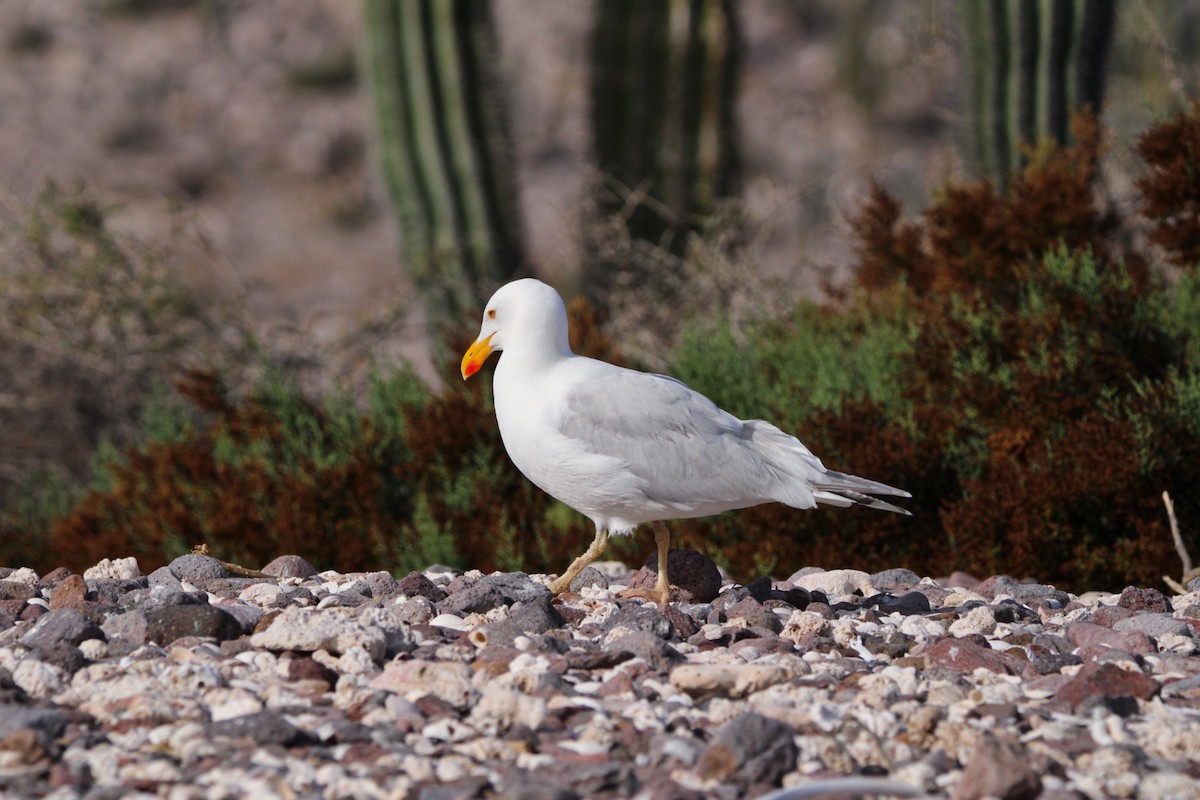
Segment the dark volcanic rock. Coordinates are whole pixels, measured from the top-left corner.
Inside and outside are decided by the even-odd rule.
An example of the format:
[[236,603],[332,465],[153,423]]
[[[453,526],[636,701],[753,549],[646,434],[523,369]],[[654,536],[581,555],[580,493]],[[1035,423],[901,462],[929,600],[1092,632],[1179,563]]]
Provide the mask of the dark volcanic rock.
[[146,613],[147,627],[147,640],[165,646],[178,639],[186,637],[210,637],[222,641],[236,638],[242,634],[241,624],[232,616],[219,608],[207,605],[186,605],[161,608]]
[[461,614],[476,612],[482,613],[502,605],[511,605],[517,602],[529,601],[542,597],[549,598],[551,594],[547,587],[532,580],[526,573],[517,572],[485,576],[469,587],[453,593],[437,604],[438,610],[444,613]]
[[32,648],[44,647],[59,643],[63,643],[75,646],[88,639],[106,640],[103,630],[80,611],[73,608],[65,608],[44,614],[31,630],[22,637],[21,642]]
[[274,559],[262,568],[262,572],[273,577],[309,578],[318,574],[318,570],[310,563],[298,555],[284,555]]
[[436,603],[446,598],[446,592],[435,584],[430,579],[420,572],[412,571],[398,582],[398,588],[401,593],[411,598],[419,596],[424,597]]
[[1110,663],[1086,665],[1056,693],[1055,699],[1066,703],[1074,708],[1079,706],[1089,697],[1096,695],[1111,697],[1126,695],[1144,700],[1149,699],[1159,692],[1160,684],[1153,678],[1144,674],[1127,670]]
[[171,574],[180,581],[186,581],[201,589],[205,589],[210,581],[229,578],[229,574],[220,561],[209,556],[192,553],[176,558],[168,567]]
[[[687,603],[707,603],[716,598],[721,589],[721,576],[716,564],[706,556],[694,550],[671,550],[668,555],[668,576],[671,583],[679,591],[673,592],[672,600]],[[643,589],[653,589],[658,576],[658,553],[653,553],[630,580],[630,588]]]
[[1173,609],[1169,599],[1159,590],[1152,588],[1141,588],[1130,586],[1123,590],[1118,600],[1118,606],[1134,612],[1144,612],[1171,613]]

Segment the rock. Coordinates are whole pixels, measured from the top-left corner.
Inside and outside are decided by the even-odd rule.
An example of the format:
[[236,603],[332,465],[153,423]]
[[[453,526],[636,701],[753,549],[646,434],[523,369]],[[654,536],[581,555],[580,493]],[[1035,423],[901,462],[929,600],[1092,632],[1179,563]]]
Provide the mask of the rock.
[[1138,613],[1134,615],[1116,622],[1113,627],[1115,631],[1139,633],[1155,639],[1168,635],[1193,636],[1192,627],[1182,620],[1174,618],[1168,614],[1148,613]]
[[748,627],[765,629],[777,634],[781,632],[784,626],[782,620],[771,610],[763,607],[760,603],[751,597],[747,597],[730,607],[726,612],[729,620],[742,619]]
[[218,608],[207,605],[182,605],[165,607],[146,612],[146,632],[147,640],[165,646],[181,638],[194,636],[214,638],[220,641],[236,638],[242,634],[241,624],[233,616]]
[[793,730],[786,723],[751,712],[738,716],[721,726],[697,763],[696,772],[702,779],[724,783],[732,783],[743,788],[758,784],[778,785],[783,776],[795,768],[797,756]]
[[1067,632],[1069,640],[1079,648],[1090,647],[1107,648],[1129,653],[1152,653],[1156,649],[1145,634],[1132,631],[1118,631],[1091,623],[1080,622],[1068,625]]
[[1002,800],[1033,800],[1040,795],[1042,787],[1041,780],[1031,766],[1029,756],[1022,745],[1013,737],[1001,734],[984,733],[973,748],[952,795],[953,800],[981,800],[985,798],[998,798]]
[[846,569],[838,569],[805,574],[788,580],[792,585],[811,591],[819,591],[831,598],[846,596],[858,592],[866,596],[876,594],[869,574],[860,570]]
[[385,638],[385,650],[384,657],[389,658],[414,650],[416,645],[410,624],[393,609],[374,606],[368,606],[359,610],[356,618],[359,623],[369,629],[377,630],[383,633]]
[[441,612],[455,614],[484,613],[500,606],[551,596],[548,588],[534,581],[526,574],[521,572],[485,576],[468,588],[453,593],[436,605]]
[[35,584],[15,581],[11,580],[0,580],[0,600],[16,600],[25,601],[37,595],[37,589]]
[[377,603],[386,603],[406,593],[402,590],[398,581],[389,573],[385,571],[375,571],[359,575],[360,583],[367,590],[363,593]]
[[864,607],[877,607],[880,614],[898,613],[904,615],[929,613],[931,609],[929,598],[924,594],[918,591],[910,591],[896,597],[884,594],[879,594],[864,600]]
[[60,643],[76,646],[88,639],[106,640],[106,636],[102,629],[77,609],[69,608],[49,612],[41,617],[32,629],[21,638],[22,643],[32,648],[45,647]]
[[308,578],[318,575],[318,570],[310,563],[298,555],[285,555],[275,558],[260,570],[267,575],[274,577]]
[[537,729],[545,719],[547,714],[547,701],[540,697],[532,697],[522,692],[493,681],[484,686],[478,701],[473,705],[468,720],[472,725],[486,735],[494,736],[508,731],[515,725],[521,725],[530,729]]
[[315,742],[312,738],[286,720],[279,712],[272,710],[264,710],[211,723],[207,727],[207,734],[215,739],[222,737],[249,741],[261,746],[268,745],[276,745],[284,747],[292,747]]
[[608,588],[610,584],[608,578],[599,570],[590,565],[582,570],[573,580],[570,585],[570,591],[578,593],[584,588],[595,587],[604,589]]
[[693,697],[704,698],[715,696],[728,697],[742,697],[788,680],[791,675],[783,667],[771,664],[685,664],[674,668],[670,674],[670,682],[675,688]]
[[645,631],[632,631],[611,639],[606,639],[605,648],[618,652],[625,651],[645,660],[656,670],[666,670],[672,665],[685,659],[682,654],[661,638]]
[[870,582],[877,590],[890,589],[896,587],[908,587],[917,585],[921,581],[921,577],[911,570],[904,568],[892,568],[869,575]]
[[87,580],[107,579],[130,580],[140,578],[143,574],[135,557],[130,557],[114,559],[102,559],[95,565],[85,570],[83,577]]
[[130,651],[148,642],[148,631],[149,627],[145,612],[138,610],[131,610],[124,613],[109,616],[101,627],[111,647],[117,647],[122,653]]
[[444,701],[454,708],[460,710],[466,709],[474,703],[478,695],[471,681],[471,673],[466,664],[455,662],[444,662],[423,660],[391,661],[378,676],[369,681],[372,688],[397,693],[414,700],[425,695],[431,695]]
[[69,574],[56,584],[50,594],[49,603],[51,610],[65,609],[69,608],[76,609],[84,607],[88,602],[87,597],[88,589],[83,577],[76,574]]
[[993,608],[987,605],[973,607],[964,615],[949,625],[949,633],[956,637],[963,637],[973,634],[990,634],[995,630],[997,622]]
[[1111,663],[1085,664],[1082,669],[1056,692],[1055,699],[1068,704],[1073,708],[1079,707],[1088,698],[1095,695],[1110,697],[1126,695],[1147,701],[1160,691],[1160,684],[1153,678],[1138,672],[1129,671]]
[[[672,600],[685,603],[707,603],[716,598],[721,588],[721,576],[716,564],[708,557],[694,550],[669,550],[668,559],[668,574],[672,587],[678,590],[672,592]],[[643,567],[631,577],[629,587],[636,589],[653,589],[658,578],[658,559],[656,551],[648,557]]]
[[608,617],[604,624],[607,641],[634,631],[646,632],[658,638],[666,640],[673,638],[676,632],[674,625],[665,614],[654,608],[647,607],[637,603],[629,603]]
[[160,587],[164,587],[174,589],[178,591],[183,591],[181,582],[168,565],[152,571],[147,577],[147,586],[152,590]]
[[168,567],[170,573],[181,582],[185,581],[201,589],[205,589],[210,581],[229,578],[229,574],[219,560],[208,556],[192,553],[174,559]]
[[1119,621],[1134,616],[1134,612],[1126,608],[1118,606],[1101,606],[1093,611],[1089,616],[1087,621],[1107,627],[1112,627]]
[[319,611],[289,607],[273,620],[267,629],[254,634],[251,638],[251,646],[275,651],[292,650],[307,652],[324,650],[334,654],[343,654],[355,647],[362,647],[376,663],[386,655],[388,645],[387,638],[382,630],[367,627],[360,622],[336,611]]
[[424,597],[435,603],[445,599],[447,593],[435,584],[430,579],[420,572],[412,571],[398,582],[399,591],[410,598],[417,597]]
[[799,610],[792,613],[780,633],[780,637],[798,643],[802,643],[809,637],[820,635],[828,628],[828,619],[824,616],[811,610]]
[[1129,586],[1122,591],[1117,604],[1120,607],[1135,612],[1171,613],[1173,609],[1169,599],[1159,590],[1152,588],[1141,588]]
[[1020,673],[1019,663],[1015,659],[1000,652],[986,648],[967,640],[945,638],[937,641],[925,651],[925,655],[936,665],[969,673],[980,667],[997,673],[1014,675]]
[[23,731],[30,731],[43,748],[50,752],[57,752],[57,743],[65,731],[69,720],[68,714],[56,709],[39,709],[10,705],[0,705],[0,743]]
[[551,605],[551,598],[548,594],[539,596],[531,600],[518,602],[512,605],[507,621],[527,634],[542,634],[549,630],[562,627],[566,622],[562,615]]

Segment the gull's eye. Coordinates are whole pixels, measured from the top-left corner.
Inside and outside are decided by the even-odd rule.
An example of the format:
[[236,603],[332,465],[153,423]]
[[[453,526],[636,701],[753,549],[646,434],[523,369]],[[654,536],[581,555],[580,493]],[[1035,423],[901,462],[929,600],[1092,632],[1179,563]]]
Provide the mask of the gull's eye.
[[493,319],[496,317],[496,313],[495,309],[488,309],[486,314],[489,319]]

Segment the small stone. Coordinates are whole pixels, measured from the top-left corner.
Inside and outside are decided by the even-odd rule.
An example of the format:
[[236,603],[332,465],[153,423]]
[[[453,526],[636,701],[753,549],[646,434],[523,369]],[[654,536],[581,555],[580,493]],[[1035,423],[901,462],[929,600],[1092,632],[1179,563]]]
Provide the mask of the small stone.
[[1091,623],[1080,622],[1069,625],[1067,629],[1068,639],[1078,647],[1102,647],[1129,653],[1147,653],[1154,652],[1155,648],[1144,633],[1118,631]]
[[[719,569],[711,559],[695,550],[670,550],[668,557],[668,576],[673,587],[672,600],[685,603],[708,603],[718,596],[722,582]],[[658,553],[652,553],[641,568],[630,579],[629,587],[635,589],[654,589],[658,575]]]
[[1141,588],[1130,586],[1123,590],[1118,601],[1117,606],[1136,612],[1171,613],[1173,609],[1169,600],[1163,592],[1153,588]]
[[655,609],[636,603],[631,603],[624,606],[605,620],[606,641],[633,631],[643,631],[665,640],[672,639],[676,632],[674,625],[666,615]]
[[168,568],[171,574],[181,582],[186,581],[201,589],[205,589],[210,581],[229,578],[229,574],[219,560],[208,556],[193,553],[178,557],[172,561]]
[[826,617],[811,610],[798,611],[792,613],[781,631],[780,636],[793,642],[800,643],[811,637],[819,635],[827,629],[829,623]]
[[147,585],[152,590],[160,587],[164,587],[182,591],[182,585],[180,580],[172,571],[169,566],[164,566],[152,571],[147,577]]
[[264,710],[211,723],[208,727],[208,735],[215,738],[223,737],[253,741],[260,746],[275,745],[286,747],[295,746],[313,742],[309,736],[286,720],[279,712],[272,710]]
[[415,701],[426,695],[431,695],[447,703],[455,709],[462,710],[472,705],[478,696],[471,680],[471,670],[465,663],[419,660],[394,661],[387,664],[383,671],[370,681],[371,688],[400,694]]
[[885,595],[876,595],[874,604],[866,601],[864,605],[875,605],[881,614],[899,613],[903,615],[922,614],[931,612],[931,606],[929,598],[921,592],[913,590],[896,597]]
[[49,602],[51,610],[70,608],[78,609],[87,604],[87,587],[83,577],[76,574],[69,574],[56,583],[50,595]]
[[336,685],[338,673],[329,667],[308,656],[302,656],[286,660],[286,678],[290,681],[316,680],[324,682],[330,686]]
[[418,597],[424,597],[435,603],[445,599],[447,593],[422,573],[413,571],[399,581],[398,586],[400,592],[410,598]]
[[336,654],[343,654],[357,646],[364,648],[374,661],[379,662],[387,653],[387,637],[382,630],[364,625],[360,622],[336,611],[318,611],[293,607],[289,607],[276,617],[265,631],[256,632],[251,638],[251,646],[277,651],[292,650],[307,652],[323,650]]
[[982,736],[972,750],[952,796],[953,800],[981,800],[985,798],[999,798],[1003,800],[1032,800],[1040,794],[1042,786],[1040,778],[1031,766],[1030,759],[1023,746],[1013,737],[1006,735],[996,735],[989,732]]
[[261,571],[265,574],[274,577],[285,577],[306,579],[317,575],[318,571],[313,565],[298,555],[284,555],[276,558],[263,567]]
[[214,638],[221,641],[237,638],[242,634],[242,626],[233,616],[218,608],[207,605],[183,605],[173,606],[152,610],[146,613],[147,628],[146,632],[147,640],[165,646],[178,639],[191,636]]
[[843,597],[858,592],[866,596],[876,594],[869,574],[861,570],[843,569],[804,574],[788,581],[793,585],[810,591],[819,591],[831,598]]
[[1087,698],[1095,695],[1112,696],[1126,695],[1147,701],[1160,691],[1160,684],[1150,676],[1124,669],[1112,663],[1101,664],[1087,664],[1055,694],[1055,698],[1075,708],[1080,706]]
[[795,768],[797,756],[793,729],[785,723],[750,711],[739,716],[721,726],[697,763],[696,772],[702,779],[723,783],[733,783],[742,789],[757,784],[778,785],[783,776]]
[[921,577],[911,570],[904,568],[892,568],[869,575],[872,586],[879,590],[900,587],[914,586],[921,582]]
[[468,588],[452,593],[437,605],[440,612],[462,615],[469,613],[485,613],[500,606],[551,596],[548,588],[534,581],[526,574],[521,572],[485,576]]
[[70,608],[52,611],[42,616],[31,630],[20,639],[22,643],[32,648],[45,647],[60,643],[76,646],[88,639],[106,639],[103,630],[77,609]]
[[102,559],[95,565],[85,570],[83,577],[88,580],[108,579],[127,580],[141,578],[143,574],[135,557],[125,557],[112,560],[106,558]]
[[33,597],[38,593],[35,584],[21,582],[10,580],[0,580],[0,600],[15,600],[24,601]]
[[926,650],[925,655],[936,665],[969,673],[978,668],[983,668],[997,673],[1015,675],[1020,673],[1019,662],[1003,653],[983,647],[968,640],[945,638],[937,641]]
[[673,669],[670,674],[670,682],[677,689],[694,697],[706,698],[715,696],[739,698],[788,680],[791,675],[782,666],[769,664],[684,664]]
[[731,620],[742,618],[748,627],[765,629],[777,634],[781,632],[784,626],[779,616],[769,609],[765,608],[757,601],[751,597],[747,597],[730,607],[727,611],[727,617]]
[[655,670],[666,670],[675,663],[684,660],[684,656],[673,647],[661,638],[645,631],[632,631],[619,636],[612,640],[606,640],[605,648],[617,652],[626,651],[648,662]]
[[58,709],[39,709],[10,705],[0,705],[0,742],[21,731],[31,731],[46,750],[52,750],[65,731],[69,720],[69,715]]
[[997,622],[992,607],[984,604],[971,609],[961,618],[950,624],[949,629],[950,634],[959,638],[974,634],[990,634],[995,630]]
[[1115,631],[1140,633],[1155,639],[1168,635],[1192,636],[1192,627],[1182,620],[1174,618],[1168,614],[1148,613],[1138,613],[1134,615],[1116,622],[1113,627]]
[[1107,627],[1112,627],[1119,621],[1134,616],[1134,612],[1126,608],[1118,606],[1101,606],[1090,614],[1087,621]]
[[522,725],[530,729],[537,729],[545,719],[547,714],[547,701],[540,697],[533,697],[496,682],[491,682],[483,687],[479,699],[473,706],[468,719],[469,723],[486,735],[494,736],[506,732],[515,725]]
[[570,591],[578,593],[583,589],[593,587],[603,589],[607,589],[610,584],[608,578],[598,569],[591,565],[589,565],[582,570],[572,581],[569,587]]
[[744,586],[752,598],[760,604],[771,598],[773,590],[773,581],[770,576],[763,575]]

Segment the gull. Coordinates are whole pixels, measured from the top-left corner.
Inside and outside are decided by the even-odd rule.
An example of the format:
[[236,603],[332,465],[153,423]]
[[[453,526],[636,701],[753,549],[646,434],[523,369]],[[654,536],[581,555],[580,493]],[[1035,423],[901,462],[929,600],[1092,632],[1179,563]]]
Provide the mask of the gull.
[[555,594],[567,591],[577,575],[604,552],[610,535],[628,535],[640,524],[652,526],[659,558],[655,590],[630,590],[626,595],[647,597],[665,606],[671,597],[667,566],[671,536],[663,521],[702,517],[774,501],[805,510],[820,504],[847,507],[856,505],[908,515],[908,511],[871,495],[911,498],[908,491],[826,468],[802,442],[765,420],[740,420],[675,378],[628,369],[571,352],[565,306],[554,288],[528,277],[502,286],[485,305],[479,336],[462,357],[461,372],[464,381],[477,372],[493,351],[502,351],[492,379],[494,407],[503,444],[514,465],[537,487],[590,519],[597,530],[592,544],[549,586]]

